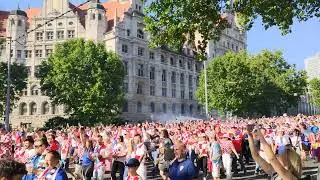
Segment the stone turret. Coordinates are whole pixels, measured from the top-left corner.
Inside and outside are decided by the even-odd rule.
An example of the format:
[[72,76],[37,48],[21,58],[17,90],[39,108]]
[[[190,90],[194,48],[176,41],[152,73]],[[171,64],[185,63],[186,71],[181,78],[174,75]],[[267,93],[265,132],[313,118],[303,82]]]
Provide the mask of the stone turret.
[[[12,46],[11,53],[13,60],[13,62],[16,58],[18,60],[23,58],[24,47],[25,45],[26,40],[27,20],[27,13],[19,9],[11,11],[8,17],[6,32],[6,36],[12,38]],[[6,46],[7,54],[9,54],[9,46]]]
[[106,32],[107,28],[107,24],[106,11],[104,7],[100,2],[99,0],[93,0],[89,3],[86,18],[86,38],[89,39],[93,40],[97,42],[103,40],[104,38],[104,33]]

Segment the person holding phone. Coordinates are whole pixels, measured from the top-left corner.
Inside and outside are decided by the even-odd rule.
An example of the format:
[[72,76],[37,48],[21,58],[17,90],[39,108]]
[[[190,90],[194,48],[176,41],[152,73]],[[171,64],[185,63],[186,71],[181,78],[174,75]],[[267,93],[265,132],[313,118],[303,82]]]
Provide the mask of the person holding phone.
[[[271,147],[266,140],[260,130],[261,129],[255,128],[254,130],[248,125],[247,131],[251,153],[253,158],[268,175],[271,176],[271,179],[294,180],[299,179],[302,174],[302,165],[300,156],[294,151],[290,145],[286,146],[283,152],[282,157],[274,153]],[[254,144],[253,137],[254,133],[264,147],[264,151],[268,160],[268,162],[260,156]]]

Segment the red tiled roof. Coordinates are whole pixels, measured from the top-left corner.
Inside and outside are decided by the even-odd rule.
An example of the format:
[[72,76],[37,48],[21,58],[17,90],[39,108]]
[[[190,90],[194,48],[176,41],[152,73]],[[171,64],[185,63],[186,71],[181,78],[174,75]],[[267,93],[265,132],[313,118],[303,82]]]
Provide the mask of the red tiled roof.
[[117,14],[120,19],[122,19],[124,15],[125,12],[129,9],[131,5],[129,0],[121,2],[120,2],[118,0],[114,1],[109,1],[102,3],[106,10],[106,15],[108,20],[114,19],[117,10]]
[[[112,29],[114,25],[114,18],[117,10],[117,15],[120,19],[120,20],[124,18],[124,13],[130,8],[131,2],[132,1],[126,0],[119,2],[119,0],[115,0],[113,1],[109,1],[102,3],[106,10],[106,15],[108,23],[108,30]],[[7,19],[8,19],[9,12],[5,11],[0,11],[0,36],[5,36],[6,32]],[[80,21],[82,25],[85,25],[85,17],[88,6],[87,4],[79,8],[78,8],[74,5],[70,3],[69,4],[70,8],[74,10],[73,11],[78,13],[80,17]],[[30,8],[26,10],[26,11],[28,18],[29,23],[31,19],[35,16],[40,15],[41,11],[41,8]]]
[[7,21],[9,14],[9,12],[7,11],[0,11],[0,38],[2,38],[6,36],[6,31]]

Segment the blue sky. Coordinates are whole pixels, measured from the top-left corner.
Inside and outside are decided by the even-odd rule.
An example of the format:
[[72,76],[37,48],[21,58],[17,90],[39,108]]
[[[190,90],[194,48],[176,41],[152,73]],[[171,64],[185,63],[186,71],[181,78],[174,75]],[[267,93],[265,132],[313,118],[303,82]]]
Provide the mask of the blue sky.
[[[248,37],[247,41],[248,45],[248,52],[255,54],[264,49],[275,50],[282,50],[285,58],[287,59],[290,64],[296,64],[299,69],[304,68],[304,59],[309,57],[320,51],[320,19],[312,19],[306,22],[299,23],[295,21],[292,29],[292,33],[282,36],[280,32],[276,27],[266,30],[263,27],[259,18],[255,23],[253,27],[248,33]],[[18,1],[21,9],[26,9],[30,4],[30,7],[40,7],[43,0],[0,0],[0,10],[7,10],[16,9],[18,6]],[[84,0],[71,0],[77,3],[84,2]]]

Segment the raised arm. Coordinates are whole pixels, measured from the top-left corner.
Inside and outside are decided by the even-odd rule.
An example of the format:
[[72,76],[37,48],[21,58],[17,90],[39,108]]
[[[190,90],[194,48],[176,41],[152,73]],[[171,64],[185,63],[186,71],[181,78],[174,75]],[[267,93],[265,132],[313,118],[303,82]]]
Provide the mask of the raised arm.
[[251,133],[248,133],[248,137],[249,145],[252,157],[261,167],[267,174],[272,174],[274,171],[273,167],[265,160],[259,155],[253,141],[253,138]]

